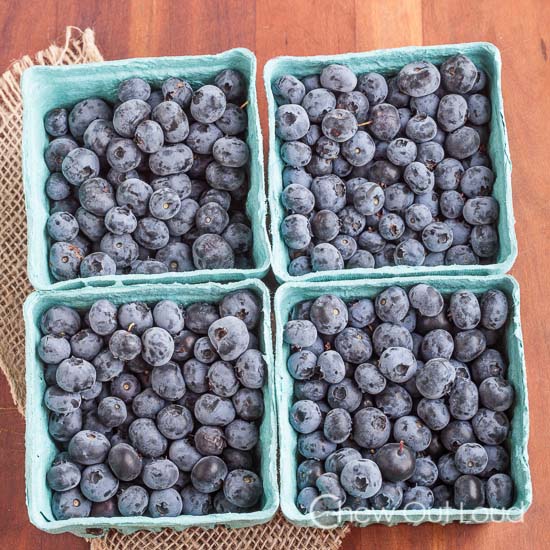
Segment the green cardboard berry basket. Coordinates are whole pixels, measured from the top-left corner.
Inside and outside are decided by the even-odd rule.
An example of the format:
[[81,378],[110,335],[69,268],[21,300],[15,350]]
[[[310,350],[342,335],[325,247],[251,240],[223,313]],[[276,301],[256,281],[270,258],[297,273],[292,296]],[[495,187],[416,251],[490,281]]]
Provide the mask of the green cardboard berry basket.
[[[268,100],[269,146],[268,174],[272,240],[273,244],[273,270],[279,282],[289,282],[339,280],[394,276],[443,275],[482,275],[506,273],[512,266],[517,254],[517,246],[514,228],[511,182],[511,164],[505,120],[501,84],[501,73],[502,65],[499,51],[493,44],[482,42],[422,47],[410,47],[337,55],[306,57],[280,57],[269,60],[264,67],[264,83]],[[282,171],[284,164],[279,154],[281,141],[275,134],[275,114],[277,107],[271,85],[281,76],[290,74],[299,78],[312,74],[319,74],[326,65],[333,63],[344,64],[358,74],[374,71],[386,75],[396,74],[405,64],[423,59],[438,64],[459,52],[469,56],[475,64],[487,72],[492,104],[491,132],[488,148],[495,174],[494,195],[500,206],[498,229],[500,244],[497,260],[494,264],[460,266],[456,265],[432,267],[418,266],[393,266],[375,269],[356,268],[338,271],[311,273],[300,276],[291,276],[288,271],[289,257],[288,251],[280,233],[280,225],[286,214],[279,198],[283,188]]]
[[[238,48],[215,55],[131,59],[71,66],[36,66],[24,71],[21,84],[23,103],[23,176],[28,227],[28,277],[33,287],[39,290],[81,288],[85,286],[106,285],[121,281],[125,284],[160,282],[197,282],[239,280],[251,278],[261,278],[267,273],[270,263],[270,249],[266,226],[267,210],[264,185],[263,149],[256,90],[256,57],[248,49]],[[49,213],[49,200],[45,192],[45,183],[49,173],[43,157],[48,140],[43,124],[43,118],[50,109],[61,106],[69,108],[82,99],[95,96],[115,101],[119,82],[125,79],[139,76],[156,86],[170,76],[184,77],[195,87],[211,82],[217,73],[226,68],[238,69],[246,77],[248,84],[247,106],[248,124],[247,142],[250,149],[249,190],[246,208],[253,229],[253,255],[254,267],[250,269],[220,269],[146,275],[118,275],[56,282],[48,267],[49,238],[46,231],[46,223]]]
[[[402,523],[418,524],[428,522],[444,524],[455,521],[466,523],[484,523],[490,521],[520,521],[532,502],[532,490],[527,451],[529,424],[527,386],[520,318],[519,286],[512,276],[457,277],[424,276],[420,277],[375,279],[368,282],[350,281],[336,281],[319,283],[286,283],[276,291],[274,306],[276,322],[276,384],[279,428],[281,489],[280,494],[282,512],[288,520],[297,525],[335,527],[346,522],[353,522],[361,526],[376,523],[391,525]],[[505,332],[507,357],[509,364],[507,376],[515,389],[515,400],[510,436],[505,444],[510,452],[512,477],[516,488],[515,502],[510,509],[502,510],[480,508],[472,510],[438,509],[423,511],[404,510],[388,511],[369,510],[357,512],[333,512],[302,514],[295,505],[296,495],[297,437],[289,422],[288,413],[293,400],[293,380],[285,367],[289,354],[289,346],[283,343],[283,328],[294,306],[302,301],[313,299],[324,294],[334,294],[346,301],[367,297],[371,298],[390,285],[399,285],[406,289],[421,282],[432,285],[446,295],[460,289],[467,289],[479,295],[489,289],[498,288],[506,294],[511,305],[511,309]]]
[[[39,528],[50,533],[70,532],[76,535],[86,537],[103,535],[108,529],[116,529],[126,534],[142,529],[156,531],[166,528],[182,530],[192,526],[211,527],[221,524],[232,528],[245,527],[267,522],[273,517],[278,507],[279,499],[277,476],[277,440],[273,354],[272,348],[270,296],[267,288],[259,279],[225,284],[163,284],[124,286],[119,284],[111,289],[89,287],[78,290],[35,292],[29,296],[24,305],[24,316],[26,328],[26,453],[25,465],[26,479],[26,500],[30,521]],[[53,517],[50,504],[51,492],[46,483],[46,473],[57,451],[54,443],[48,433],[48,412],[43,403],[45,387],[43,364],[35,351],[41,336],[40,321],[42,313],[53,305],[61,304],[80,309],[88,308],[96,300],[106,298],[117,304],[138,300],[149,303],[170,299],[185,305],[200,301],[217,302],[229,292],[246,289],[255,293],[261,302],[262,312],[259,327],[259,343],[268,367],[268,379],[264,391],[265,414],[260,429],[261,457],[261,474],[264,490],[260,510],[248,513],[228,513],[203,516],[182,516],[171,518],[129,517],[99,518],[92,517],[79,519],[57,520]]]

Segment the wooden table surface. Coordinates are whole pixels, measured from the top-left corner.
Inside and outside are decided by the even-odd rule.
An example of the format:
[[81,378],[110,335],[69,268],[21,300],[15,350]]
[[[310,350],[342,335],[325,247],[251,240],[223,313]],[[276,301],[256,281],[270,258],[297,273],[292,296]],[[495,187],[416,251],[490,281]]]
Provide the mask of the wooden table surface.
[[[424,548],[473,550],[549,548],[548,510],[550,506],[550,449],[548,433],[550,378],[550,250],[547,243],[550,238],[550,6],[547,0],[291,0],[166,1],[160,0],[79,1],[29,0],[22,2],[0,0],[0,72],[21,55],[38,51],[63,36],[66,25],[94,28],[97,44],[106,59],[151,56],[213,53],[237,46],[249,47],[258,57],[259,76],[266,59],[283,54],[306,55],[350,52],[411,45],[427,45],[486,40],[499,46],[503,60],[503,91],[513,165],[513,187],[519,255],[512,272],[521,284],[523,327],[529,384],[531,418],[530,461],[534,487],[534,502],[522,524],[508,524],[393,527],[374,526],[364,529],[353,529],[342,547],[347,550]],[[29,523],[24,502],[24,422],[12,404],[5,380],[0,382],[0,549],[86,549],[87,543],[70,535],[51,536],[37,530]],[[258,80],[262,122],[267,136],[263,83]]]

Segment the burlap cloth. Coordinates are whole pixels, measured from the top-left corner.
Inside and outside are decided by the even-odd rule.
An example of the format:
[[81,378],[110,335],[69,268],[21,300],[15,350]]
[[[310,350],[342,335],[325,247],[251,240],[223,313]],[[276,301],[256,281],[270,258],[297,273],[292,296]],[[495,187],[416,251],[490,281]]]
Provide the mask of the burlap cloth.
[[[24,299],[32,290],[26,276],[26,223],[22,182],[21,148],[22,128],[22,109],[19,85],[20,76],[25,69],[33,65],[63,65],[103,61],[102,56],[95,43],[94,34],[90,28],[83,31],[70,26],[66,31],[64,46],[53,45],[31,57],[27,55],[13,64],[0,78],[0,262],[1,269],[0,288],[0,367],[6,376],[14,400],[20,412],[24,414],[25,393],[24,328],[21,309]],[[128,550],[132,549],[157,550],[187,549],[208,550],[266,550],[270,549],[307,550],[337,550],[349,528],[330,530],[298,528],[287,522],[280,513],[270,523],[251,528],[232,530],[222,527],[209,530],[194,528],[181,532],[166,530],[159,533],[141,531],[129,536],[123,535],[114,530],[109,532],[105,538],[93,540],[91,550]]]

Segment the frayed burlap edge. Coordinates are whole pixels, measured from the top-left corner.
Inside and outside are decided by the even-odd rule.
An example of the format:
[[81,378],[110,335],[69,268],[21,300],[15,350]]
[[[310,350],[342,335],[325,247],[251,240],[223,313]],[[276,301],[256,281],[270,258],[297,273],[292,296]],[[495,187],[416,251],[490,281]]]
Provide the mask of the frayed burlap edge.
[[95,44],[94,32],[90,29],[82,30],[72,27],[67,27],[63,46],[53,45],[31,57],[27,55],[12,64],[0,78],[0,142],[2,146],[0,153],[0,264],[1,268],[0,319],[0,367],[6,376],[15,404],[23,415],[25,401],[24,326],[21,309],[25,298],[32,290],[26,276],[26,222],[22,181],[21,143],[22,139],[22,107],[19,81],[24,70],[34,65],[64,65],[85,63],[104,60]]
[[[90,29],[82,31],[74,27],[67,27],[63,46],[53,45],[32,57],[27,55],[15,62],[0,78],[0,186],[0,263],[3,277],[0,286],[0,333],[4,336],[0,341],[0,367],[6,376],[15,403],[19,411],[24,414],[25,393],[24,328],[21,309],[24,299],[32,290],[26,276],[26,223],[22,182],[21,148],[22,132],[22,109],[19,82],[24,70],[34,65],[66,65],[102,61],[103,57],[95,44],[94,32]],[[179,532],[167,529],[158,533],[143,531],[128,536],[111,529],[103,539],[95,539],[91,544],[91,550],[271,550],[287,548],[301,550],[337,550],[350,527],[332,530],[300,528],[288,523],[279,512],[271,522],[254,527],[230,530],[224,527],[210,529],[192,528]]]

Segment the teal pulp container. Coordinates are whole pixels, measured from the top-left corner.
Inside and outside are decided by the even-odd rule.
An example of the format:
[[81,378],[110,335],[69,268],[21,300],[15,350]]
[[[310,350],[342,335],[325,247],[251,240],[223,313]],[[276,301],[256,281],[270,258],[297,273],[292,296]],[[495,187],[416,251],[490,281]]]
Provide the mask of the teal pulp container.
[[[279,426],[281,491],[280,496],[282,512],[288,520],[297,525],[335,527],[346,522],[353,522],[361,526],[376,523],[391,525],[402,523],[418,524],[428,522],[444,524],[455,521],[466,523],[484,523],[488,521],[520,521],[532,502],[532,490],[527,451],[529,424],[527,385],[520,318],[519,286],[511,276],[457,277],[426,276],[421,278],[413,277],[378,279],[367,282],[351,281],[336,281],[319,283],[286,283],[276,291],[274,306],[276,325],[276,384]],[[345,301],[374,296],[388,286],[397,285],[407,289],[420,282],[435,286],[444,296],[460,289],[467,289],[479,295],[489,289],[498,288],[506,294],[511,305],[511,309],[505,332],[507,360],[509,364],[507,377],[515,389],[515,401],[510,435],[506,443],[511,459],[511,473],[516,489],[515,501],[511,509],[501,510],[482,508],[472,510],[436,509],[423,511],[405,510],[388,511],[368,510],[357,512],[329,512],[303,515],[295,505],[296,495],[297,437],[289,422],[288,413],[293,401],[293,380],[287,370],[286,365],[289,354],[289,346],[283,343],[283,328],[295,305],[327,293],[337,295]]]
[[[510,269],[517,255],[517,246],[514,228],[511,181],[511,163],[505,121],[501,85],[501,60],[499,50],[490,43],[477,42],[472,43],[422,47],[410,47],[348,54],[307,57],[278,57],[267,62],[264,69],[264,81],[268,102],[269,140],[269,160],[268,165],[269,197],[273,251],[272,267],[276,277],[281,282],[343,280],[393,276],[444,275],[484,275],[505,273]],[[488,265],[448,266],[429,267],[421,266],[394,266],[375,269],[360,268],[312,273],[300,276],[291,276],[288,272],[289,256],[287,248],[280,234],[280,225],[286,214],[280,198],[283,187],[282,178],[283,162],[280,156],[280,141],[275,132],[275,114],[277,107],[271,85],[281,76],[290,74],[299,78],[312,74],[319,74],[324,67],[332,63],[344,64],[358,74],[374,71],[387,75],[395,74],[407,63],[424,60],[437,64],[458,53],[467,55],[488,74],[492,107],[491,132],[488,148],[496,177],[493,194],[500,206],[498,229],[500,248],[496,262]]]
[[[116,529],[126,534],[142,529],[156,531],[166,528],[182,530],[192,526],[213,527],[220,524],[236,528],[260,524],[270,520],[278,509],[279,497],[277,479],[277,439],[273,357],[272,347],[270,295],[265,285],[259,279],[225,284],[216,283],[188,285],[180,284],[165,284],[124,286],[119,284],[109,289],[89,287],[78,290],[35,292],[24,303],[24,316],[26,328],[26,384],[27,388],[25,454],[26,498],[30,521],[39,528],[50,533],[70,532],[79,536],[98,536],[110,529]],[[107,298],[117,305],[136,300],[151,304],[164,299],[170,299],[185,305],[197,302],[217,302],[231,291],[247,289],[257,294],[262,306],[262,313],[259,329],[259,343],[268,367],[268,380],[264,390],[265,413],[260,429],[261,459],[261,473],[264,491],[260,510],[248,513],[211,514],[206,516],[182,516],[170,518],[132,517],[97,518],[92,517],[79,519],[57,520],[53,517],[50,504],[51,492],[46,483],[46,473],[57,451],[54,443],[48,433],[48,412],[43,403],[43,395],[46,387],[44,379],[44,367],[35,349],[41,337],[40,326],[41,315],[51,306],[61,304],[83,310],[91,306],[97,299]]]
[[[270,267],[270,249],[266,226],[267,211],[264,184],[263,148],[256,93],[256,57],[247,49],[238,48],[214,55],[133,59],[73,66],[35,66],[25,71],[21,83],[23,102],[23,175],[28,228],[28,278],[35,289],[67,289],[98,285],[105,286],[121,281],[125,284],[160,282],[197,282],[237,280],[263,277]],[[253,255],[254,267],[250,269],[221,269],[147,275],[118,275],[56,282],[48,268],[48,254],[51,243],[46,231],[46,223],[49,213],[49,200],[45,192],[45,183],[49,173],[43,157],[48,140],[43,124],[43,118],[50,109],[61,106],[69,108],[82,99],[95,96],[115,101],[118,84],[125,79],[138,76],[157,86],[169,76],[185,77],[194,88],[211,82],[217,73],[226,68],[238,69],[246,77],[248,84],[248,131],[246,140],[250,149],[249,190],[246,208],[253,229]]]

